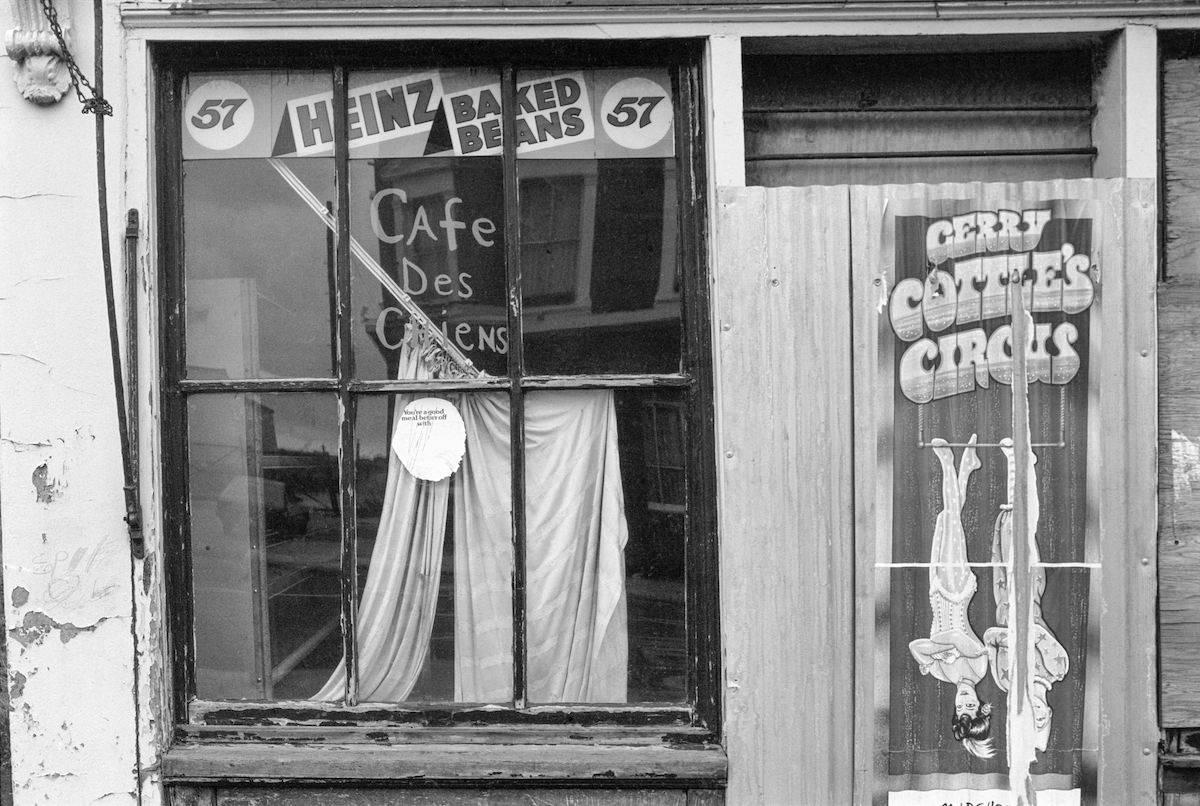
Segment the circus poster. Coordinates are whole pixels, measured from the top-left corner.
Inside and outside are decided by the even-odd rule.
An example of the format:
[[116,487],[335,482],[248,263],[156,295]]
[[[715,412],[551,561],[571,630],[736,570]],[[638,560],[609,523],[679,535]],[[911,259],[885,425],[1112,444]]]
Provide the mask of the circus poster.
[[[875,742],[873,803],[906,806],[990,806],[1034,802],[1046,806],[1095,803],[1098,718],[1099,558],[1094,471],[1100,437],[1095,432],[1099,376],[1091,362],[1101,345],[1097,314],[1101,304],[1100,220],[1087,200],[987,199],[903,201],[888,208],[883,224],[886,294],[880,301],[878,383],[891,391],[877,427],[879,466],[876,495],[874,701]],[[1014,333],[1021,316],[1028,408],[1014,405]],[[1014,616],[1018,585],[1028,619]],[[1017,512],[1034,528],[1014,529]],[[1023,553],[1014,550],[1014,534],[1022,536]],[[1014,553],[1026,561],[1023,572],[1015,567]]]

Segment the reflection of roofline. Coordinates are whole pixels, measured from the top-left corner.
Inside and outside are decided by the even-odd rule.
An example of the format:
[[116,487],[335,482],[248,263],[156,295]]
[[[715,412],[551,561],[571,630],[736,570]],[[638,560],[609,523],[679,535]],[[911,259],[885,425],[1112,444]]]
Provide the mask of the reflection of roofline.
[[[464,159],[451,154],[416,158],[352,157],[352,162],[373,162],[376,179],[390,180],[400,178],[410,180],[440,174],[448,174],[453,178],[454,161]],[[453,193],[454,187],[452,183],[449,187],[440,187],[436,189],[436,195],[444,196]],[[435,195],[433,191],[421,197]],[[467,156],[465,159],[478,159]]]
[[[593,313],[574,305],[550,306],[539,308],[527,308],[523,323],[523,330],[527,333],[540,333],[573,330],[591,330],[603,327],[627,327],[631,326],[679,323],[679,299],[656,302],[653,308],[643,308],[638,311],[612,311]],[[495,305],[476,306],[468,302],[452,303],[442,306],[449,319],[448,330],[454,330],[454,325],[464,323],[475,325],[491,325],[499,327],[508,324],[503,308]],[[367,317],[368,330],[375,325],[373,317]]]
[[[590,329],[674,322],[678,322],[680,318],[680,304],[678,298],[658,302],[651,308],[627,311],[618,311],[594,313],[575,305],[526,307],[523,328],[525,333]],[[458,318],[472,324],[501,326],[507,324],[504,309],[498,306],[476,306],[469,303],[451,303],[443,306],[451,320]]]
[[336,463],[336,457],[331,454],[323,453],[313,453],[301,455],[288,455],[271,453],[262,455],[260,466],[263,469],[310,468],[330,467]]
[[678,322],[680,317],[680,305],[678,299],[657,303],[651,308],[629,311],[619,311],[596,313],[583,312],[570,306],[528,311],[522,323],[523,331],[528,334],[549,331],[577,330],[670,322]]
[[683,605],[684,595],[683,581],[678,580],[654,578],[647,578],[634,575],[627,578],[626,583],[627,592],[630,597]]

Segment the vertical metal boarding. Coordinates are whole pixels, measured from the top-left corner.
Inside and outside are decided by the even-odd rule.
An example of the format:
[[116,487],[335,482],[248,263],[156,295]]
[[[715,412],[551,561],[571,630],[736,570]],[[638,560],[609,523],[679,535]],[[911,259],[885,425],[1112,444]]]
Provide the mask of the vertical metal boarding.
[[[1151,185],[1133,180],[1066,180],[1043,183],[865,187],[723,189],[719,195],[714,290],[720,488],[722,603],[731,802],[904,803],[905,792],[1022,790],[1023,802],[1150,802],[1155,795],[1154,496],[1154,205]],[[1012,577],[1021,622],[1000,615],[996,581],[1013,559],[994,556],[1006,487],[1001,437],[1013,437],[1011,345],[986,366],[986,342],[999,326],[1014,327],[1010,313],[955,317],[926,329],[933,351],[948,332],[949,353],[926,356],[924,372],[957,365],[974,337],[978,366],[966,364],[953,381],[962,404],[897,422],[897,360],[909,342],[895,339],[887,312],[897,278],[894,215],[903,210],[940,214],[1045,208],[1058,215],[1044,248],[1031,239],[1012,254],[1056,250],[1063,264],[1086,242],[1094,294],[1086,303],[1051,303],[1047,289],[1065,270],[1026,272],[1016,298],[1031,310],[1030,333],[1043,349],[1028,353],[1030,441],[1040,464],[1017,475],[1035,485],[1014,512],[1033,506],[1029,524],[1009,527],[1029,558]],[[1047,672],[1058,656],[1029,642],[1017,653],[1035,694],[1010,698],[984,660],[975,662],[980,689],[995,705],[992,759],[969,757],[945,727],[912,728],[904,716],[928,707],[954,712],[954,687],[921,674],[909,642],[929,635],[929,537],[893,509],[894,492],[910,487],[932,519],[940,499],[938,465],[925,436],[914,436],[910,464],[893,467],[895,430],[918,424],[945,431],[961,468],[970,432],[989,429],[976,450],[986,468],[965,490],[966,565],[978,578],[970,611],[981,647],[990,629],[994,668],[1005,668],[1003,638],[1055,635],[1072,670]],[[906,528],[925,549],[922,557],[893,556],[893,533]],[[966,394],[984,382],[1008,396],[988,414]],[[892,764],[906,741],[919,751],[903,764]],[[893,611],[885,579],[909,604]],[[1083,370],[1071,388],[1072,346]],[[1044,703],[1058,705],[1047,728]]]

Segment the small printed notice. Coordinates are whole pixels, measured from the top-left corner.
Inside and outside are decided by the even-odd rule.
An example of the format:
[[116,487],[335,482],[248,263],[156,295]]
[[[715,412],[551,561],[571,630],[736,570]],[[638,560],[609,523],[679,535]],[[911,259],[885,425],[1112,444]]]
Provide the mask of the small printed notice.
[[[930,791],[906,791],[889,793],[888,802],[889,806],[1016,806],[1016,797],[1012,792],[1002,790],[932,790]],[[1070,790],[1041,790],[1037,792],[1037,803],[1041,806],[1079,806],[1081,802],[1081,792],[1078,788]]]
[[395,424],[392,447],[403,465],[412,475],[422,480],[437,481],[447,478],[458,468],[465,451],[465,428],[461,415],[449,401],[437,398],[421,398],[410,403],[402,410]]

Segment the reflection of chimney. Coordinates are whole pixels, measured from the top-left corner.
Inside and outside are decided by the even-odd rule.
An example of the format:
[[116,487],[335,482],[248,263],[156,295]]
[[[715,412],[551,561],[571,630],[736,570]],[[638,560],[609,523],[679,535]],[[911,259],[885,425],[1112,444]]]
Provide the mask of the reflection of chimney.
[[592,312],[603,313],[652,309],[661,283],[663,248],[665,170],[662,160],[610,160],[597,163],[598,184],[593,241],[591,285]]
[[[329,314],[331,361],[331,368],[337,368],[338,320],[336,305],[336,288],[337,284],[336,257],[334,230],[327,227],[326,232],[327,264],[327,279]],[[334,218],[334,209],[332,201],[327,201],[325,206],[331,220]]]
[[274,419],[274,410],[258,402],[256,406],[260,425],[261,454],[273,454],[278,452],[278,443]]
[[[364,324],[371,339],[384,360],[387,379],[395,378],[399,364],[399,351],[387,349],[376,336],[374,323],[367,323],[368,316],[364,316]],[[398,272],[400,257],[398,253],[400,249],[399,243],[390,245],[379,239],[378,244],[379,264],[388,276],[399,281]],[[408,320],[407,316],[389,316],[383,325],[385,337],[388,344],[397,344],[403,336],[403,330]],[[371,162],[375,175],[372,196],[381,188],[389,186],[386,173],[389,160],[378,159]],[[386,216],[394,221],[396,198],[390,194],[380,204],[380,217]],[[381,296],[379,310],[397,306],[397,302],[391,293],[381,284],[380,288]],[[389,423],[391,419],[391,404],[389,404]]]

